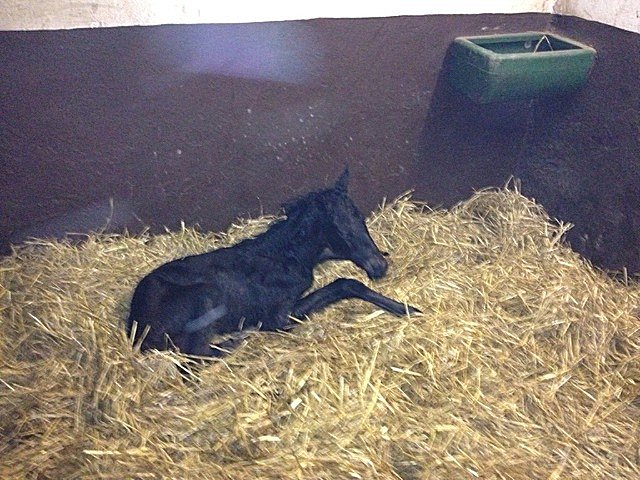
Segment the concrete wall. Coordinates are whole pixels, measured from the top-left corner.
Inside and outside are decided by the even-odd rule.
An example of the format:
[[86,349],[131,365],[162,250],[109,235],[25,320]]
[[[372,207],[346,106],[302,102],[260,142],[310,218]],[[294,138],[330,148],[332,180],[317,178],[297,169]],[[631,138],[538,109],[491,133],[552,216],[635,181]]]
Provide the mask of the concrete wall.
[[83,1],[65,0],[3,0],[0,4],[3,12],[0,29],[10,30],[21,29],[50,29],[105,26],[201,23],[237,23],[319,18],[357,18],[407,15],[542,12],[551,12],[553,0],[485,0],[481,2],[473,0],[451,0],[444,2],[413,0],[354,2],[339,0],[327,0],[320,2],[296,2],[288,0],[274,0],[267,2],[252,0],[239,0],[232,2],[217,2],[209,0],[108,0]]
[[551,12],[553,0],[485,0],[481,2],[474,0],[450,0],[446,2],[436,2],[420,0],[411,0],[363,2],[352,2],[341,0],[328,0],[320,2],[305,2],[285,0],[274,0],[267,2],[252,0],[239,0],[231,2],[219,2],[208,0],[107,0],[84,1],[69,0],[1,0],[0,30],[63,29],[70,28],[139,25],[216,23],[238,23],[319,18],[351,18],[382,17],[403,15],[501,13],[536,12]]
[[214,2],[210,0],[98,0],[91,1],[62,0],[1,0],[0,5],[0,30],[68,29],[73,28],[143,25],[215,23],[239,23],[318,18],[351,18],[386,17],[404,15],[504,13],[520,13],[524,12],[553,13],[576,16],[640,33],[640,0],[519,0],[515,1],[503,0],[451,0],[444,2],[417,0],[408,0],[376,2],[350,2],[342,0],[328,0],[321,2],[295,2],[288,0],[274,0],[267,2],[252,0],[239,0],[232,2]]
[[553,7],[553,11],[559,14],[576,16],[589,20],[593,20],[637,33],[640,32],[640,0],[609,0],[605,1],[595,0],[557,0]]
[[219,2],[208,0],[107,0],[82,1],[71,0],[1,0],[0,5],[2,13],[0,20],[0,30],[63,29],[69,28],[167,24],[231,23],[319,18],[349,18],[382,17],[403,15],[501,13],[536,12],[551,12],[553,0],[485,0],[481,2],[474,0],[451,0],[444,2],[413,0],[362,2],[352,2],[341,0],[327,0],[320,2],[305,2],[285,0],[274,0],[267,2],[252,0],[239,0],[231,2]]

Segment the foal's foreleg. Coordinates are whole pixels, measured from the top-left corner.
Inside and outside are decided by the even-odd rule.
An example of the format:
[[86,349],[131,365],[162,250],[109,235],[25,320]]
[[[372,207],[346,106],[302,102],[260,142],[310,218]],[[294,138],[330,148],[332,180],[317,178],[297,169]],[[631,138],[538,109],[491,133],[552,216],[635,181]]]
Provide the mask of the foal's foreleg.
[[401,316],[407,313],[415,313],[420,311],[416,308],[408,306],[374,291],[362,283],[354,279],[341,278],[321,288],[298,300],[295,304],[291,315],[296,318],[301,318],[312,313],[320,310],[340,300],[352,298],[357,298],[373,304],[387,311],[396,315]]

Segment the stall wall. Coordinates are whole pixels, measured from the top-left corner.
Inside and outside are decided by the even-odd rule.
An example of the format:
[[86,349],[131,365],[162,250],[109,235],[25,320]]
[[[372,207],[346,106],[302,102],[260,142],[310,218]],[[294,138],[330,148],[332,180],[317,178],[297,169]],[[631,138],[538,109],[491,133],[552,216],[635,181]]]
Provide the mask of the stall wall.
[[605,1],[595,0],[557,0],[554,4],[553,11],[558,14],[575,16],[607,24],[638,33],[640,32],[640,0],[609,0]]
[[216,23],[238,23],[319,18],[353,18],[384,17],[404,15],[506,13],[555,13],[580,17],[640,33],[640,5],[638,0],[611,0],[604,2],[597,0],[487,0],[480,2],[473,0],[452,0],[445,2],[430,2],[422,0],[404,0],[392,2],[347,2],[339,0],[329,0],[322,2],[292,2],[288,0],[275,0],[267,3],[254,0],[241,0],[233,2],[212,2],[208,0],[106,0],[85,1],[61,0],[2,0],[1,5],[0,30],[58,29],[142,25]]
[[[574,247],[602,266],[640,271],[640,104],[640,34],[572,17],[543,14],[487,14],[317,20],[218,25],[173,25],[64,30],[0,32],[0,245],[5,253],[10,243],[19,243],[32,236],[55,236],[98,229],[139,231],[149,226],[153,232],[179,228],[182,222],[209,230],[225,229],[237,216],[276,212],[285,199],[331,183],[346,164],[351,167],[353,197],[365,211],[408,190],[432,206],[449,206],[470,196],[476,188],[503,184],[511,174],[523,179],[524,193],[537,198],[555,217],[577,224],[569,236]],[[456,36],[514,32],[547,29],[594,46],[599,54],[587,86],[572,96],[483,106],[471,104],[451,89],[441,71],[448,47]]]
[[105,0],[87,1],[59,0],[5,0],[4,14],[0,20],[0,30],[60,29],[67,28],[169,24],[224,23],[239,23],[322,18],[352,18],[385,17],[404,15],[551,12],[552,0],[487,0],[480,2],[473,0],[450,0],[446,2],[433,2],[421,0],[406,0],[383,2],[352,2],[340,0],[329,0],[321,2],[293,2],[289,0],[274,0],[267,2],[252,0],[240,0],[232,2],[213,2],[209,0]]

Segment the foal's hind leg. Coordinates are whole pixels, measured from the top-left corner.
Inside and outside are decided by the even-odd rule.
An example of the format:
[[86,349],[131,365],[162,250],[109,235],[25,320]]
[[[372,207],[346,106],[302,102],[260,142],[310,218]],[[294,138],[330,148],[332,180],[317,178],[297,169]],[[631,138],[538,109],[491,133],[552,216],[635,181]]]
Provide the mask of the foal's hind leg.
[[238,331],[231,334],[229,338],[221,342],[212,345],[210,341],[206,336],[196,335],[192,335],[188,344],[189,349],[186,353],[190,355],[202,357],[210,357],[217,358],[222,357],[230,352],[240,345],[241,342],[249,335],[249,331]]
[[200,358],[192,358],[188,366],[179,364],[177,368],[184,380],[193,380],[192,374],[197,372],[203,367],[208,364],[208,359],[219,358],[225,356],[237,347],[248,334],[245,332],[235,332],[232,338],[211,346],[207,337],[200,335],[191,335],[187,344],[190,352],[184,352],[191,356]]
[[291,315],[296,318],[301,318],[314,312],[323,309],[329,305],[341,300],[351,298],[357,298],[373,304],[389,312],[399,316],[409,313],[419,313],[419,310],[411,306],[406,306],[399,302],[374,291],[362,283],[354,279],[349,279],[341,278],[321,288],[298,300],[295,304]]

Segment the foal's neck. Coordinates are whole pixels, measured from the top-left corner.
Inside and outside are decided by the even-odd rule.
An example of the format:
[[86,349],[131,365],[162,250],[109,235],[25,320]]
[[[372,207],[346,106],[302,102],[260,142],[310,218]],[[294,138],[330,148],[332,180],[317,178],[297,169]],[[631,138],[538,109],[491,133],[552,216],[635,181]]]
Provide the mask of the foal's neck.
[[319,263],[322,253],[325,248],[322,232],[319,225],[299,218],[287,218],[276,223],[256,239],[260,250],[262,254],[295,259],[299,263],[305,267],[311,269]]

